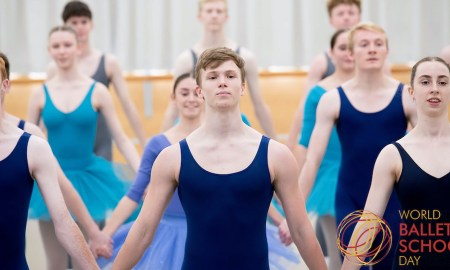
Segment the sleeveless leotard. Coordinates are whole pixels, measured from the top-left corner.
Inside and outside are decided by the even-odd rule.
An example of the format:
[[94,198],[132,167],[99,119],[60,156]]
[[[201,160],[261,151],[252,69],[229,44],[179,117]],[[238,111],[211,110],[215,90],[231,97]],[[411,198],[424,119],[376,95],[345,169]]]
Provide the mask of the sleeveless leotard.
[[105,55],[102,55],[100,59],[99,65],[94,73],[91,77],[93,79],[98,82],[102,83],[104,85],[108,88],[110,83],[110,80],[106,73],[105,64]]
[[[338,174],[341,160],[341,149],[337,132],[335,126],[331,133],[327,148],[317,174],[316,180],[306,203],[307,212],[313,212],[319,216],[330,215],[335,217],[335,198]],[[299,143],[307,149],[316,120],[316,112],[318,104],[322,95],[326,93],[325,89],[318,85],[312,88],[307,97],[305,104],[304,113],[303,126]]]
[[0,219],[0,237],[1,241],[0,252],[0,263],[2,269],[14,269],[23,270],[28,269],[25,253],[25,235],[27,220],[27,214],[34,181],[30,174],[28,165],[27,150],[30,134],[23,132],[12,152],[0,162],[0,205],[2,205],[2,216]]
[[[380,111],[372,113],[365,113],[357,110],[349,101],[342,87],[338,87],[341,104],[337,128],[342,150],[342,157],[338,180],[336,195],[336,220],[338,224],[349,214],[354,211],[364,209],[371,182],[374,165],[379,152],[388,144],[399,139],[405,135],[407,127],[407,121],[403,110],[402,99],[403,84],[400,83],[391,101],[387,107]],[[385,212],[384,217],[391,228],[393,235],[393,246],[395,247],[398,242],[399,232],[399,224],[400,220],[399,213],[400,205],[396,194],[392,193]],[[382,261],[372,268],[385,270],[391,268],[394,257],[395,250],[391,249],[389,255]],[[344,240],[347,245],[351,235],[347,234]]]
[[18,124],[18,128],[22,129],[23,131],[25,126],[25,121],[21,119],[20,119]]
[[[401,236],[394,263],[392,269],[447,269],[450,265],[450,251],[447,247],[444,252],[439,252],[429,248],[435,244],[438,250],[442,251],[444,244],[450,243],[450,233],[444,225],[441,236],[430,235],[437,233],[436,229],[439,223],[443,223],[450,224],[450,208],[449,204],[450,178],[450,172],[439,178],[430,175],[417,165],[411,157],[399,143],[395,142],[394,145],[399,151],[402,161],[402,171],[400,177],[394,186],[395,190],[398,195],[403,211],[420,210],[418,211],[427,210],[433,218],[433,210],[438,210],[440,215],[439,219],[436,211],[434,220],[404,218],[402,222],[407,225],[407,231],[412,232],[412,226],[416,226],[419,230],[422,225],[426,230],[418,236],[415,232],[409,236]],[[421,256],[418,265],[405,267],[404,261],[399,261],[399,256],[405,256],[408,258]],[[420,249],[420,242],[425,243],[424,252],[414,253],[409,247],[410,243],[413,250]],[[450,160],[449,156],[446,160]]]
[[[175,270],[181,269],[184,256],[187,230],[186,223],[186,217],[177,192],[175,192],[161,220],[157,229],[151,245],[146,251],[134,268],[135,270],[144,269]],[[127,194],[129,198],[138,203],[142,200],[142,196],[150,181],[151,172],[153,164],[160,152],[165,148],[171,145],[166,136],[162,134],[153,137],[147,145],[144,151],[140,167],[135,181]],[[266,233],[269,246],[269,263],[272,270],[284,270],[282,263],[298,263],[299,261],[296,255],[282,245],[278,238],[278,231],[274,226],[268,225],[268,229]],[[134,222],[130,222],[120,227],[113,236],[114,245],[113,254],[109,259],[101,258],[96,260],[101,268],[109,269],[124,243],[130,229]]]
[[[148,143],[144,151],[141,162],[139,170],[135,180],[133,184],[129,190],[126,196],[137,203],[140,203],[145,190],[149,184],[151,179],[150,179],[152,167],[154,162],[162,150],[171,145],[171,144],[165,135],[160,134],[153,137]],[[165,212],[167,214],[172,216],[176,216],[185,217],[177,192],[175,192]]]
[[331,75],[335,72],[335,66],[332,60],[328,54],[329,53],[325,52],[324,53],[326,60],[326,70],[321,79],[321,80],[325,78],[330,76]]
[[[96,131],[97,113],[92,106],[91,101],[92,93],[95,87],[95,81],[91,86],[80,105],[74,111],[67,113],[62,112],[54,105],[46,85],[44,85],[45,99],[45,103],[42,113],[42,118],[48,132],[48,140],[53,152],[65,174],[81,197],[93,219],[99,221],[104,220],[108,213],[113,209],[124,194],[127,189],[127,184],[118,179],[110,163],[104,159],[96,156],[93,151]],[[30,209],[30,217],[45,220],[49,220],[49,215],[41,196],[36,188],[33,192],[32,202]]]
[[[97,131],[95,140],[94,151],[97,156],[100,156],[110,161],[112,160],[112,136],[110,131],[107,125],[106,120],[103,115],[98,115],[97,122]],[[102,55],[98,66],[96,72],[90,77],[98,82],[102,83],[104,85],[108,88],[110,83],[110,79],[108,77],[106,73],[105,64],[105,55]]]
[[[182,259],[184,255],[186,234],[187,229],[185,215],[178,197],[178,193],[175,192],[161,220],[157,229],[151,245],[147,250],[133,269],[148,269],[177,270],[181,269]],[[144,192],[150,181],[151,172],[154,162],[162,150],[171,145],[166,136],[161,133],[151,138],[145,148],[136,178],[126,196],[137,203],[141,203]],[[121,226],[112,237],[114,244],[113,255],[107,259],[102,257],[97,260],[100,267],[105,269],[109,269],[125,241],[129,231],[135,222],[130,222]]]
[[269,139],[263,136],[255,158],[247,168],[239,172],[228,174],[217,174],[206,171],[196,162],[185,139],[180,142],[181,156],[178,193],[186,215],[188,231],[186,243],[186,249],[182,270],[215,269],[235,269],[252,269],[269,270],[268,249],[266,235],[266,220],[268,208],[273,194],[273,188],[268,167],[267,154]]

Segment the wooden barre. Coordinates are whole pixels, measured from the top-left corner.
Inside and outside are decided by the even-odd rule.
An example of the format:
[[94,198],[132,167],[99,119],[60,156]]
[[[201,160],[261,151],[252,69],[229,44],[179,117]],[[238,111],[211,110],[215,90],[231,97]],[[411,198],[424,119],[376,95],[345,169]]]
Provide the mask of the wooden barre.
[[[304,88],[307,72],[303,70],[298,70],[275,72],[262,70],[260,73],[260,85],[263,97],[270,110],[276,131],[282,139],[289,131],[290,125],[293,118],[299,102],[305,93]],[[131,98],[140,114],[146,136],[150,137],[160,132],[165,111],[170,98],[173,80],[172,75],[168,74],[164,75],[136,75],[128,74],[125,76]],[[12,80],[12,88],[10,92],[6,97],[5,102],[6,110],[11,113],[25,119],[27,115],[28,100],[32,89],[43,84],[43,79],[29,78],[25,76],[18,76]],[[249,119],[253,127],[261,132],[261,128],[254,113],[252,104],[248,93],[242,98],[241,105],[241,110]],[[119,119],[125,131],[129,136],[134,137],[131,127],[128,122],[117,98],[115,91],[111,91],[115,106],[118,112]],[[406,65],[392,65],[392,75],[397,79],[405,83],[409,83],[410,71],[410,67]],[[121,156],[115,153],[116,160],[123,161]]]

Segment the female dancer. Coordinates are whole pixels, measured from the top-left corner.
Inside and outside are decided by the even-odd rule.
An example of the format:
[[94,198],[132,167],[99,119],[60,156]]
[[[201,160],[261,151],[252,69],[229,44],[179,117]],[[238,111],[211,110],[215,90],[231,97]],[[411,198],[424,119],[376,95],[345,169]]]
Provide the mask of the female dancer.
[[[416,63],[412,69],[410,93],[417,106],[418,121],[416,127],[398,141],[383,148],[376,161],[371,188],[366,202],[365,209],[379,216],[383,216],[390,195],[393,189],[397,192],[402,208],[402,213],[407,213],[416,210],[433,213],[430,219],[413,220],[404,214],[403,219],[405,230],[409,231],[413,226],[428,228],[426,237],[422,231],[420,235],[403,233],[397,249],[396,259],[393,263],[393,269],[403,269],[401,265],[405,265],[401,258],[420,257],[416,264],[409,264],[408,269],[447,269],[450,264],[450,252],[446,249],[442,252],[442,243],[449,244],[450,236],[449,231],[433,232],[428,230],[450,222],[450,208],[448,204],[448,192],[450,188],[450,129],[448,111],[448,106],[450,102],[450,67],[443,59],[436,57],[426,57]],[[342,269],[359,269],[357,265],[346,259]],[[420,249],[421,243],[425,243],[424,248],[418,252],[413,251]],[[355,230],[352,240],[359,236]],[[440,251],[434,250],[436,245]],[[358,229],[362,223],[358,223]]]
[[[324,233],[329,261],[329,269],[340,269],[340,264],[339,253],[336,247],[335,206],[335,198],[337,179],[341,157],[341,151],[338,136],[335,128],[333,128],[327,148],[316,178],[311,192],[306,202],[307,212],[312,212],[318,215],[318,222]],[[322,95],[328,91],[334,89],[354,76],[354,62],[350,55],[348,47],[348,31],[344,30],[338,30],[332,37],[330,47],[330,54],[336,68],[333,74],[320,82],[310,90],[306,100],[302,133],[300,141],[300,153],[302,157],[300,160],[305,160],[306,153],[315,123],[317,106]]]
[[[51,29],[49,36],[49,52],[58,67],[56,75],[46,82],[43,88],[35,89],[30,100],[29,111],[29,121],[37,125],[42,118],[48,132],[48,140],[56,157],[64,172],[80,195],[94,220],[99,221],[104,220],[108,212],[114,208],[126,190],[126,185],[116,177],[110,163],[105,160],[94,155],[93,150],[96,128],[97,116],[99,112],[106,118],[108,125],[119,148],[132,168],[136,171],[139,163],[139,157],[134,147],[121,128],[113,107],[112,98],[105,87],[79,72],[76,65],[77,47],[77,40],[75,31],[68,26],[62,26]],[[62,269],[67,266],[67,258],[64,251],[58,244],[54,236],[53,224],[48,220],[48,213],[39,194],[35,192],[30,209],[30,218],[38,218],[50,269]]]
[[[360,22],[362,10],[361,1],[359,0],[328,0],[326,5],[330,26],[336,31],[342,29],[348,29],[354,26]],[[309,94],[309,90],[313,88],[318,83],[334,73],[336,69],[335,64],[332,58],[332,53],[329,48],[328,50],[315,56],[310,66],[306,80],[305,87],[306,94]],[[306,99],[302,97],[291,125],[287,142],[288,147],[292,149],[295,155],[299,151],[296,146],[299,134],[302,129],[302,121]],[[299,160],[301,164],[303,161]]]
[[[150,180],[151,169],[156,158],[163,149],[182,140],[194,130],[200,126],[202,118],[203,107],[203,99],[198,96],[195,91],[196,85],[195,80],[187,73],[178,77],[175,81],[171,97],[172,101],[179,111],[179,123],[162,134],[157,135],[150,139],[145,149],[136,179],[126,196],[123,197],[107,222],[103,231],[108,235],[113,236],[114,244],[113,256],[108,259],[102,258],[98,260],[100,268],[109,268],[123,244],[133,222],[121,226],[138,206],[142,199]],[[186,223],[185,216],[176,191],[158,227],[153,245],[147,249],[144,256],[136,266],[136,269],[181,269],[181,265],[184,252],[184,245],[186,237]]]
[[[94,255],[99,255],[108,257],[111,256],[112,248],[112,243],[111,239],[101,232],[98,226],[90,216],[87,209],[73,186],[63,173],[61,168],[57,165],[58,183],[61,189],[67,207],[71,213],[77,220],[80,226],[86,233],[89,240],[89,245]],[[26,132],[45,139],[45,136],[39,127],[38,127],[4,111],[3,114],[3,119]],[[0,52],[0,59],[5,63],[6,73],[6,78],[9,82],[10,72],[10,66],[9,61],[6,55]],[[9,83],[8,88],[11,87]]]
[[[325,152],[332,129],[335,124],[340,140],[342,152],[342,159],[338,179],[335,204],[336,210],[336,220],[338,224],[349,214],[356,210],[363,209],[369,189],[376,157],[384,146],[402,137],[406,132],[408,121],[414,126],[416,119],[414,106],[403,84],[385,75],[383,68],[388,52],[387,38],[383,29],[376,25],[369,23],[360,23],[349,32],[349,46],[355,62],[355,77],[342,85],[337,90],[326,93],[321,99],[318,106],[316,123],[311,137],[306,160],[299,179],[306,198],[309,195]],[[386,217],[393,230],[393,244],[398,243],[398,225],[400,221],[398,213],[400,206],[394,193],[386,210]],[[383,262],[375,266],[374,269],[387,269],[391,267],[394,254],[391,252]],[[351,239],[345,238],[345,245]]]
[[[70,25],[76,31],[78,40],[78,50],[77,61],[80,72],[89,76],[96,81],[105,85],[108,89],[111,84],[122,107],[123,111],[141,146],[144,147],[146,142],[144,131],[137,110],[130,97],[126,82],[119,62],[114,55],[105,53],[92,46],[91,42],[92,38],[92,32],[94,28],[93,13],[89,6],[84,1],[72,0],[67,2],[63,9],[61,17],[65,25]],[[113,157],[112,154],[112,135],[107,125],[104,117],[100,114],[98,117],[96,140],[94,146],[94,152],[99,156],[111,161]],[[54,77],[57,68],[56,64],[52,61],[47,71],[47,78]]]
[[84,269],[98,269],[86,243],[80,231],[69,214],[57,182],[56,163],[48,143],[42,139],[21,130],[4,117],[5,113],[4,104],[5,96],[10,87],[9,74],[4,55],[0,53],[0,201],[2,216],[0,223],[0,237],[1,241],[0,254],[1,269],[18,269],[23,270],[28,269],[25,253],[25,233],[27,221],[27,214],[34,182],[38,183],[39,189],[42,193],[49,208],[50,215],[55,224],[56,232],[62,245]]

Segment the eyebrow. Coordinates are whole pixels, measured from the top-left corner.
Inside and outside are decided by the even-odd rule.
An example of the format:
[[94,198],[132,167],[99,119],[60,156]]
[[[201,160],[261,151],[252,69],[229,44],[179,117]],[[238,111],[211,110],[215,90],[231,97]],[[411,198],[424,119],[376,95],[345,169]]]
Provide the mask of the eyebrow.
[[214,70],[206,71],[205,75],[206,74],[209,74],[214,73],[212,74],[224,73],[228,73],[232,72],[234,73],[238,73],[238,71],[233,69],[229,69],[229,70],[222,71]]
[[[432,76],[428,75],[424,74],[426,75],[422,75],[417,78],[432,78]],[[449,78],[449,76],[445,75],[438,75],[438,79],[447,78]]]
[[385,39],[378,37],[374,38],[365,38],[360,40],[359,42],[366,41],[383,41],[384,43]]

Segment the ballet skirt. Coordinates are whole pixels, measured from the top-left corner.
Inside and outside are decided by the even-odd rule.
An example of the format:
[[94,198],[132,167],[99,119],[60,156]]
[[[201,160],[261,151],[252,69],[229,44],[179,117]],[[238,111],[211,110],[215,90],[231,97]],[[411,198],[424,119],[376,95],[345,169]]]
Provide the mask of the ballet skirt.
[[[320,217],[326,215],[335,216],[335,196],[336,192],[338,175],[341,161],[341,149],[339,140],[335,126],[333,127],[327,147],[322,161],[320,165],[314,185],[306,202],[306,207],[307,211],[316,214]],[[316,121],[316,112],[318,104],[322,95],[326,93],[326,90],[320,86],[317,85],[312,88],[307,97],[305,104],[303,126],[301,136],[299,143],[306,148],[308,148],[313,129]]]
[[[110,214],[125,193],[129,184],[123,179],[119,179],[115,172],[116,168],[109,162],[103,158],[96,156],[93,151],[95,138],[98,112],[92,107],[91,100],[92,93],[95,87],[95,81],[91,86],[82,102],[76,109],[69,113],[65,113],[59,110],[52,101],[50,94],[46,85],[44,83],[45,101],[45,105],[42,111],[42,117],[48,133],[48,141],[56,158],[65,174],[79,194],[87,208],[90,215],[96,221],[102,221]],[[50,215],[41,195],[38,188],[35,185],[30,203],[29,214],[29,218],[43,220],[50,220]]]

